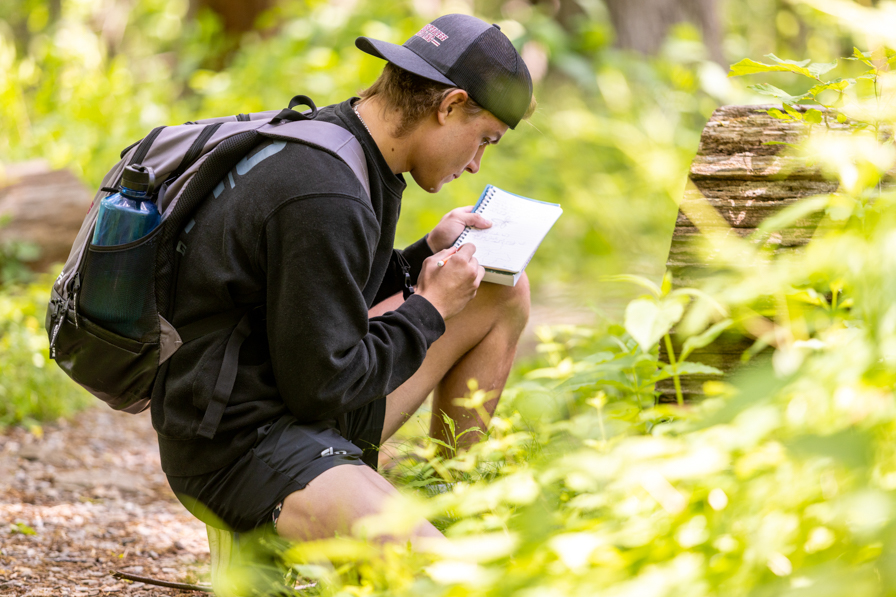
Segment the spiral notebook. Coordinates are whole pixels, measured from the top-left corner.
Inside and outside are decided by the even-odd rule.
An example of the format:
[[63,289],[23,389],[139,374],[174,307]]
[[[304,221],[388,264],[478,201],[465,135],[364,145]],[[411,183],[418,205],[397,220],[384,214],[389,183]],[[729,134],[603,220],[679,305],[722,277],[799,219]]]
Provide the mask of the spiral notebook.
[[514,286],[548,232],[562,213],[560,205],[540,201],[507,192],[492,185],[488,185],[472,210],[492,222],[492,227],[487,229],[466,228],[452,246],[457,247],[470,242],[477,248],[475,256],[486,271],[483,281]]

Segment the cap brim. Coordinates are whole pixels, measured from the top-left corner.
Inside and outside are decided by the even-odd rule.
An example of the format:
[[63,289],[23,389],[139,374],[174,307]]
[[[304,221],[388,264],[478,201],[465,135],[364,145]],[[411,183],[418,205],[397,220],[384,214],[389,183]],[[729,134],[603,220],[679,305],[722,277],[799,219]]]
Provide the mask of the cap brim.
[[387,42],[372,39],[365,37],[358,37],[355,41],[356,47],[364,52],[385,60],[405,70],[431,80],[454,87],[460,86],[443,75],[425,60],[408,48]]

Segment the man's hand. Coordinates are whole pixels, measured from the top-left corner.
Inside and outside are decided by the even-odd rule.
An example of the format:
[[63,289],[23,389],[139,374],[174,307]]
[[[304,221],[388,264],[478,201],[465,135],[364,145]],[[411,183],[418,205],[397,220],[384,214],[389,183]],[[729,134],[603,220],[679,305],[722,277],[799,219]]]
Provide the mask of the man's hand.
[[435,253],[450,248],[467,226],[482,229],[491,227],[492,223],[480,215],[472,212],[473,206],[466,206],[449,211],[428,235],[426,239],[431,250]]
[[[442,315],[443,319],[447,320],[460,312],[476,294],[478,288],[485,274],[485,270],[474,256],[475,248],[472,244],[464,244],[460,248],[442,250],[425,260],[415,292],[427,299]],[[440,260],[444,265],[438,266]]]

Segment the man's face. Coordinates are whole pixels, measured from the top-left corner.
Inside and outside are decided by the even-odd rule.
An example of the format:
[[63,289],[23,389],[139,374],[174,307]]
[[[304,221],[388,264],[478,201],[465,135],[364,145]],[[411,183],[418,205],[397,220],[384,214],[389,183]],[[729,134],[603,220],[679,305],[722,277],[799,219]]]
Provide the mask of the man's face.
[[448,110],[441,112],[415,132],[416,140],[410,173],[420,187],[432,193],[438,192],[442,186],[460,176],[465,171],[475,174],[479,169],[485,147],[497,143],[509,127],[485,110],[474,116],[468,116],[459,106],[451,106]]

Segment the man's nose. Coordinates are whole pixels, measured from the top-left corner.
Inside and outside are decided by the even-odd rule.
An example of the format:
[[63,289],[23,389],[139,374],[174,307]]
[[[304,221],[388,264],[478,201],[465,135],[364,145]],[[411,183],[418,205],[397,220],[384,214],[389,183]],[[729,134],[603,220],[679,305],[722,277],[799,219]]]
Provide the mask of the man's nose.
[[472,161],[465,167],[465,171],[475,174],[479,171],[480,167],[481,160],[483,155],[485,146],[481,146],[478,150]]

